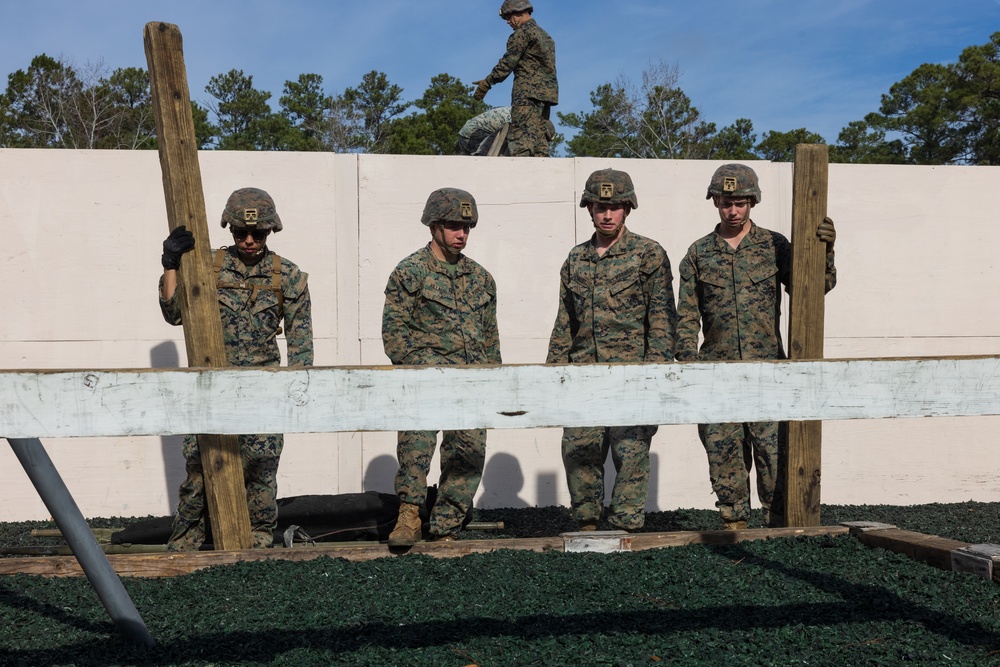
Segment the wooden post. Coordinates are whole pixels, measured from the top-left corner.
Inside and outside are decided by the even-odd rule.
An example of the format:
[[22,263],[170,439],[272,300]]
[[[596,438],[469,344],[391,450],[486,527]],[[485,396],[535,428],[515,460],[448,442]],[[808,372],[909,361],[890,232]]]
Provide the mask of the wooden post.
[[[826,215],[828,191],[828,147],[822,144],[801,144],[796,147],[794,170],[792,212],[792,262],[789,319],[789,353],[792,360],[823,359],[824,328],[825,264],[826,244],[816,237],[816,228]],[[788,445],[784,477],[785,483],[785,521],[787,526],[820,526],[821,453],[822,421],[788,422]]]
[[498,156],[502,148],[504,141],[506,141],[510,126],[510,123],[505,123],[501,128],[494,140],[486,156]]
[[[189,366],[221,367],[227,364],[213,269],[205,204],[180,31],[176,25],[151,21],[144,28],[144,43],[149,72],[169,230],[184,224],[193,233],[196,244],[194,249],[184,257],[179,270],[178,296],[181,310]],[[238,436],[198,435],[214,544],[217,549],[246,549],[252,546],[249,518]]]

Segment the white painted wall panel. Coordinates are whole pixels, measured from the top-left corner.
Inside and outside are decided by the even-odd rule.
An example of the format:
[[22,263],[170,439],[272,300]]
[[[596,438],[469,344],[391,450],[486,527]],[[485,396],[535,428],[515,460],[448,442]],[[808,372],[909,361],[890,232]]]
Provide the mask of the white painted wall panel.
[[[201,165],[213,245],[229,243],[217,220],[230,190],[253,184],[274,195],[285,226],[272,245],[310,274],[318,365],[385,364],[379,336],[382,292],[390,268],[429,237],[418,218],[429,190],[448,185],[470,189],[480,205],[481,222],[472,235],[468,252],[497,278],[503,356],[508,364],[542,361],[556,305],[559,267],[570,247],[590,235],[585,211],[578,208],[580,189],[591,170],[612,166],[631,172],[640,203],[628,226],[663,243],[675,270],[689,243],[711,230],[716,214],[703,195],[716,162],[674,161],[402,157],[317,154],[202,152]],[[0,227],[5,235],[0,257],[0,369],[168,367],[184,363],[182,332],[163,323],[155,299],[160,247],[167,225],[156,152],[4,150],[0,151]],[[978,200],[999,185],[1000,168],[830,165],[829,214],[837,221],[839,285],[827,298],[827,357],[1000,354],[1000,314],[991,291],[997,269]],[[990,478],[1000,467],[996,417],[827,422],[824,439],[823,499],[828,502],[887,503],[1000,499],[1000,489]],[[171,512],[182,467],[179,452],[156,437],[46,443],[86,516],[165,514]],[[391,489],[396,436],[390,433],[289,435],[278,480],[282,495]],[[486,476],[477,502],[485,506],[567,503],[556,429],[491,432]],[[662,427],[654,440],[651,508],[713,507],[705,458],[693,426]],[[765,195],[753,218],[763,226],[789,233],[792,165],[755,163]],[[0,520],[42,518],[46,513],[12,454],[0,446]]]

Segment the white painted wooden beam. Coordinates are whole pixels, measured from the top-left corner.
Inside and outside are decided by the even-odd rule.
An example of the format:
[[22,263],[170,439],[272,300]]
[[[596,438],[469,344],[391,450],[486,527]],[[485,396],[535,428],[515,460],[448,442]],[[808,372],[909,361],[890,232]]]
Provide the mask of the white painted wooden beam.
[[650,364],[512,365],[493,367],[351,367],[296,369],[219,369],[44,371],[0,371],[0,438],[160,435],[195,433],[284,433],[481,428],[510,429],[558,426],[658,424],[772,420],[832,420],[1000,414],[1000,356],[936,358]]

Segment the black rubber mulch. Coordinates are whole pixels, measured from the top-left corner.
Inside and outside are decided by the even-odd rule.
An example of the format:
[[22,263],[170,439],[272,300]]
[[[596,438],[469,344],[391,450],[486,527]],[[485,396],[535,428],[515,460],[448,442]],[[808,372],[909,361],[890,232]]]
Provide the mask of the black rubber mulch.
[[[684,665],[1000,665],[1000,586],[974,576],[937,570],[892,553],[866,548],[852,537],[775,539],[719,547],[695,546],[608,555],[503,551],[448,560],[414,555],[356,563],[325,558],[303,563],[273,561],[218,567],[171,579],[125,579],[124,583],[158,645],[155,649],[140,649],[124,643],[86,579],[51,579],[22,575],[0,578],[0,665]],[[969,503],[910,506],[823,507],[823,524],[870,519],[973,543],[1000,543],[1000,504]],[[569,524],[565,508],[476,511],[475,520],[505,522],[504,536],[554,535]],[[718,529],[716,513],[699,509],[651,513],[648,531]],[[33,524],[0,524],[0,544],[21,543]],[[136,519],[91,520],[94,527],[123,525]]]

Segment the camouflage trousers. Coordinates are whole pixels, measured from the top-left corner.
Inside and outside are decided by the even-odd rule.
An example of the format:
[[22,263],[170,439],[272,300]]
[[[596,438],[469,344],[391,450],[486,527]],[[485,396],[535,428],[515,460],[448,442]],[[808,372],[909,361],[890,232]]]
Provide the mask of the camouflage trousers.
[[546,135],[546,121],[549,116],[550,105],[544,103],[525,100],[514,104],[511,109],[511,122],[508,134],[508,143],[510,155],[514,157],[549,157],[549,141]]
[[[435,535],[447,535],[459,532],[480,484],[485,463],[486,447],[486,431],[482,429],[444,431],[440,448],[440,461],[441,471],[437,498],[430,515],[430,534]],[[397,447],[398,469],[395,480],[395,490],[400,501],[423,506],[426,500],[427,486],[427,476],[436,445],[437,431],[402,431],[398,433]]]
[[658,430],[658,426],[633,426],[629,427],[564,428],[562,442],[562,454],[571,501],[571,517],[581,523],[597,523],[602,515],[605,494],[604,465],[610,449],[616,472],[608,520],[612,527],[625,530],[639,530],[644,524],[644,513],[649,483],[649,451],[652,437]]
[[[253,548],[267,548],[273,544],[273,532],[277,526],[277,488],[276,475],[283,446],[283,435],[279,434],[263,435],[240,435],[239,440],[253,544]],[[205,492],[204,476],[196,436],[186,436],[183,445],[187,476],[180,488],[178,507],[173,521],[172,534],[168,542],[168,551],[197,550],[205,543],[208,524],[208,517]]]
[[779,477],[780,470],[779,461],[787,437],[784,425],[777,422],[754,422],[746,423],[698,424],[699,436],[708,456],[711,483],[717,498],[716,504],[723,520],[727,522],[748,520],[750,512],[750,485],[749,472],[753,466],[756,470],[758,496],[767,525],[780,525],[784,504]]
[[[477,130],[469,137],[464,137],[460,136],[458,142],[460,152],[466,155],[487,156],[501,130],[497,130],[491,133]],[[509,144],[506,138],[498,151],[497,155],[509,156]]]

